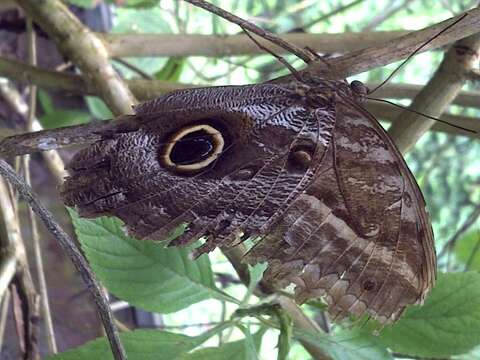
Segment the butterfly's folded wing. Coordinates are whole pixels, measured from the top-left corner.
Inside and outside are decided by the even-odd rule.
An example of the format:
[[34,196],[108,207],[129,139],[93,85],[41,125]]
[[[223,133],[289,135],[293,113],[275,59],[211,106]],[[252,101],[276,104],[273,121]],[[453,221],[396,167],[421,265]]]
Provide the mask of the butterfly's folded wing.
[[[135,131],[124,133],[109,132],[110,137],[77,153],[70,165],[71,175],[64,184],[62,193],[67,205],[76,206],[82,216],[115,215],[124,221],[130,233],[140,239],[165,240],[181,225],[187,225],[187,230],[169,245],[186,245],[205,235],[209,237],[201,251],[209,251],[216,247],[232,244],[240,233],[257,234],[265,223],[292,201],[311,181],[316,168],[307,166],[299,169],[291,166],[290,150],[300,143],[301,150],[307,143],[312,159],[322,158],[330,139],[334,123],[334,114],[320,124],[301,101],[289,100],[292,90],[274,85],[257,85],[245,87],[210,88],[174,92],[137,108]],[[208,121],[225,133],[225,149],[211,166],[197,173],[180,173],[164,168],[159,157],[170,133],[180,127],[204,121]]]
[[335,316],[344,316],[350,313],[359,316],[366,312],[383,323],[396,320],[408,304],[421,302],[434,283],[436,263],[432,232],[420,190],[399,152],[375,119],[356,104],[344,99],[337,102],[336,111],[336,126],[331,145],[311,185],[291,205],[273,231],[262,240],[249,254],[251,260],[267,260],[271,263],[264,278],[284,286],[291,282],[296,283],[296,296],[301,301],[325,295],[331,313]]
[[[211,88],[174,92],[141,106],[132,120],[136,124],[126,130],[122,127],[119,132],[109,131],[102,141],[78,153],[71,163],[71,176],[64,184],[62,193],[67,204],[78,208],[82,216],[114,215],[123,219],[130,233],[140,239],[166,240],[182,224],[188,229],[169,244],[186,245],[205,235],[208,239],[198,252],[210,251],[217,246],[231,246],[240,234],[264,236],[248,254],[249,262],[269,261],[269,266],[264,277],[282,287],[292,283],[296,284],[296,296],[300,301],[325,295],[331,313],[341,316],[351,313],[359,316],[366,312],[383,322],[396,320],[407,304],[421,301],[433,285],[435,274],[435,258],[432,234],[421,193],[401,155],[375,119],[352,100],[321,87],[307,97],[287,86],[255,85],[242,87]],[[163,166],[160,157],[172,131],[204,121],[217,128],[225,139],[225,148],[215,162],[203,171],[189,174],[174,172]]]

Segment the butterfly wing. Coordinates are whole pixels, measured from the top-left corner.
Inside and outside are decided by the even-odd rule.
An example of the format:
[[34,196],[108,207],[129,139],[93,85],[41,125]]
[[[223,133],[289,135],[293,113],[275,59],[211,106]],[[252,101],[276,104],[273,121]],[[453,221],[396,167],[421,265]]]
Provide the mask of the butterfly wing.
[[[188,229],[169,244],[186,245],[205,235],[207,239],[199,253],[221,246],[233,245],[240,235],[261,236],[262,240],[249,252],[249,262],[269,261],[269,266],[263,278],[280,286],[296,283],[296,296],[300,301],[325,295],[331,313],[341,316],[351,313],[359,316],[366,312],[382,322],[395,321],[408,303],[420,302],[433,285],[435,274],[435,257],[432,234],[421,193],[402,157],[388,136],[372,116],[353,101],[326,88],[307,94],[287,85],[263,85],[198,89],[175,92],[140,106],[128,126],[107,130],[103,140],[77,154],[70,165],[71,177],[66,180],[62,192],[66,203],[77,207],[83,216],[114,215],[123,220],[131,234],[140,239],[166,240],[182,224]],[[161,155],[179,129],[208,125],[220,133],[225,146],[213,163],[200,171],[188,172],[172,170],[162,162]]]
[[276,282],[282,287],[291,282],[296,283],[296,296],[301,301],[325,295],[331,313],[335,316],[344,316],[350,313],[359,316],[366,312],[383,323],[395,321],[408,304],[421,302],[434,283],[436,265],[432,231],[425,208],[425,203],[415,180],[394,144],[375,119],[357,104],[339,96],[336,106],[336,125],[332,141],[314,180],[302,195],[295,200],[271,233],[250,252],[249,258],[267,260],[271,263],[265,275],[266,280]]
[[[181,224],[188,228],[183,234],[172,241],[169,245],[186,245],[205,235],[208,239],[199,252],[209,251],[217,246],[230,244],[237,240],[237,235],[244,233],[252,235],[270,230],[265,223],[300,194],[311,181],[319,159],[324,154],[330,140],[334,123],[334,116],[320,124],[291,88],[274,85],[256,85],[252,86],[206,88],[174,92],[147,103],[136,109],[136,115],[129,120],[136,124],[127,131],[117,131],[113,125],[103,140],[79,152],[70,163],[71,176],[64,183],[62,194],[67,205],[76,206],[82,216],[115,215],[124,221],[130,233],[140,239],[166,240]],[[203,125],[213,128],[221,134],[223,149],[209,166],[196,171],[185,171],[167,166],[162,160],[164,149],[174,142],[180,144],[180,140],[172,140],[180,130]],[[298,165],[290,155],[296,150],[310,158],[310,162]],[[185,146],[184,153],[192,152]]]

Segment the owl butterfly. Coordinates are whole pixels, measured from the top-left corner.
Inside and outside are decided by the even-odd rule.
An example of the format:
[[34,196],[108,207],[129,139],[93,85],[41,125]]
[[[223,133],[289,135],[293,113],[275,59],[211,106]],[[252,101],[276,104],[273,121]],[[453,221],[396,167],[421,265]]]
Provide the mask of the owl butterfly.
[[368,90],[361,82],[334,81],[311,77],[304,79],[277,83],[203,88],[175,91],[135,107],[136,114],[127,118],[128,126],[113,124],[100,141],[78,152],[69,165],[70,175],[62,187],[62,195],[67,205],[76,207],[82,216],[114,215],[123,220],[130,234],[139,239],[165,240],[180,226],[186,226],[185,233],[170,241],[169,246],[183,246],[205,237],[203,245],[195,250],[197,255],[219,248],[229,248],[251,236],[258,239],[246,256],[248,263],[269,262],[263,279],[279,288],[294,283],[296,299],[301,302],[324,296],[331,314],[338,317],[367,314],[383,323],[395,322],[408,304],[422,302],[435,281],[436,261],[432,232],[422,195],[402,156],[376,119],[362,107]]

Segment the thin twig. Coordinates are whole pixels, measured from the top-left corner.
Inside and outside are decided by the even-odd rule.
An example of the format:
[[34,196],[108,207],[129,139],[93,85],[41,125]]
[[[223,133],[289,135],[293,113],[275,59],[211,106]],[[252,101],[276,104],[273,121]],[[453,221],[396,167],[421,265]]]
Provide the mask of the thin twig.
[[[10,284],[16,272],[17,264],[17,260],[14,253],[8,252],[10,253],[5,253],[0,255],[0,300],[4,297],[8,291],[8,287]],[[7,249],[1,248],[0,253]]]
[[16,190],[20,195],[40,218],[52,235],[56,238],[63,250],[69,257],[84,281],[88,289],[91,293],[96,304],[98,312],[105,328],[110,343],[114,358],[117,360],[125,360],[127,357],[119,338],[117,329],[114,323],[112,314],[110,310],[109,305],[103,294],[99,284],[89,266],[87,261],[77,248],[71,238],[64,231],[54,219],[52,215],[43,205],[33,193],[31,188],[18,176],[8,163],[0,158],[0,173]]
[[15,274],[10,284],[10,289],[15,289],[14,303],[16,303],[16,322],[19,335],[19,343],[25,359],[36,360],[40,358],[37,342],[39,306],[39,299],[35,289],[29,269],[24,242],[21,235],[18,212],[17,199],[2,177],[0,180],[0,215],[6,230],[6,234],[2,229],[1,240],[3,249],[15,256],[16,260]]
[[310,28],[318,23],[323,22],[334,16],[347,10],[365,1],[366,0],[355,0],[345,5],[342,5],[327,14],[325,14],[314,20],[304,25],[299,28],[297,27],[288,31],[289,33],[301,30]]
[[[11,107],[14,110],[23,118],[27,124],[28,118],[29,107],[16,87],[13,86],[10,82],[2,79],[6,81],[0,81],[0,93]],[[48,167],[58,183],[61,183],[66,175],[63,162],[58,153],[53,151],[49,152],[43,152],[43,157]],[[34,118],[29,128],[26,129],[29,131],[34,131],[42,130],[42,126],[37,118]]]
[[[480,33],[473,35],[456,42],[448,51],[438,69],[428,83],[415,98],[409,107],[409,111],[405,111],[401,113],[399,119],[387,132],[394,140],[399,150],[403,153],[408,152],[420,137],[433,126],[436,120],[427,120],[412,112],[411,110],[437,118],[444,112],[453,100],[460,92],[467,79],[467,75],[471,69],[476,66],[477,55],[480,48]],[[459,23],[467,21],[468,16]]]
[[8,312],[10,301],[11,295],[10,291],[8,291],[4,294],[3,298],[0,298],[1,303],[0,314],[0,353],[3,346],[3,342],[6,325],[8,316]]
[[282,39],[277,35],[267,30],[261,28],[250,22],[243,19],[220,8],[206,1],[200,0],[183,0],[193,5],[204,9],[227,20],[240,26],[240,27],[258,35],[265,39],[266,39],[279,46],[302,59],[306,64],[310,63],[313,59],[310,53]]
[[40,360],[38,343],[39,297],[34,287],[32,278],[28,268],[28,264],[24,255],[19,258],[19,265],[15,276],[10,287],[14,293],[13,301],[15,313],[15,318],[17,325],[17,329],[19,337],[20,346],[22,350],[24,360]]
[[388,9],[384,9],[381,11],[379,11],[378,15],[373,18],[367,25],[362,28],[362,32],[365,31],[371,31],[375,28],[377,27],[396,13],[408,7],[409,3],[410,3],[414,0],[404,0],[403,3],[399,3],[398,5],[394,5],[390,4],[390,8]]
[[7,194],[3,193],[2,190],[7,190],[2,186],[3,182],[0,180],[0,205],[0,300],[5,296],[8,291],[8,287],[12,280],[16,272],[17,262],[16,249],[14,245],[14,236],[16,235],[16,231],[14,214],[10,207]]
[[475,223],[480,216],[480,203],[475,206],[475,207],[467,218],[463,223],[458,229],[445,244],[437,257],[440,259],[446,255],[449,250],[453,248],[460,237],[463,234]]
[[140,68],[128,61],[121,58],[114,58],[113,60],[124,66],[130,70],[138,74],[141,78],[151,80],[155,78],[153,77],[144,71]]
[[[28,211],[28,215],[31,226],[32,234],[32,241],[34,253],[34,261],[39,283],[40,301],[42,313],[45,323],[46,337],[48,346],[50,353],[57,354],[57,348],[55,334],[50,310],[48,292],[46,283],[44,267],[37,221],[31,208],[29,206]],[[36,43],[36,38],[31,19],[27,18],[27,27],[29,58],[30,65],[36,66],[37,62]],[[33,131],[35,122],[37,89],[36,85],[29,85],[30,90],[29,107],[26,127],[29,132]],[[23,159],[24,173],[27,185],[31,187],[30,164],[30,156],[26,155]]]

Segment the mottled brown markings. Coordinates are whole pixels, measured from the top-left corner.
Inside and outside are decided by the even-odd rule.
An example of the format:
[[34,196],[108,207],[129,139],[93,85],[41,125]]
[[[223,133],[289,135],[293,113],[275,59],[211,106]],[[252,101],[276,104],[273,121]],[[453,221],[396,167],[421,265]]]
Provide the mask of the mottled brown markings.
[[[64,186],[64,195],[70,203],[82,206],[84,200],[97,196],[97,201],[81,209],[85,215],[112,214],[120,216],[135,236],[161,239],[180,224],[189,223],[189,230],[170,245],[185,245],[204,235],[209,237],[197,254],[211,250],[217,246],[234,246],[240,233],[264,237],[250,251],[247,257],[253,263],[264,260],[270,263],[264,278],[283,287],[292,282],[297,285],[296,294],[300,301],[325,294],[335,317],[351,312],[358,316],[365,312],[385,322],[396,320],[406,304],[421,300],[433,282],[435,259],[422,196],[395,146],[372,117],[359,105],[367,92],[360,82],[349,86],[342,82],[307,79],[306,84],[258,85],[181,91],[172,93],[139,107],[134,130],[117,136],[112,128],[104,141],[75,157],[73,176]],[[152,159],[151,151],[169,143],[168,135],[207,118],[216,119],[232,137],[231,143],[204,171],[188,176],[170,173],[156,163],[142,163],[141,159]],[[93,164],[105,164],[98,184],[92,183]],[[115,166],[121,165],[130,164],[120,180],[115,177]],[[99,200],[104,195],[110,193],[109,186],[126,198],[112,197]],[[375,287],[363,286],[373,280]]]
[[[171,192],[175,190],[183,184],[181,183],[189,182],[193,182],[195,177],[199,177],[206,174],[212,170],[212,168],[208,168],[202,172],[196,173],[191,177],[186,177],[182,182],[178,182],[175,186],[168,189],[160,192],[157,189],[153,194],[148,194],[143,198],[137,201],[127,204],[123,206],[116,207],[116,210],[120,210],[144,201],[150,200],[158,196]],[[140,179],[145,176],[142,174],[136,177],[132,177],[126,178],[130,182],[134,182]],[[229,148],[227,148],[221,152],[223,153],[218,154],[217,157],[221,156],[228,151]],[[164,143],[160,143],[161,145],[166,144]],[[233,146],[232,143],[229,147]]]
[[[241,192],[242,193],[237,194],[237,196],[232,200],[230,204],[232,204],[238,197],[242,195],[244,191],[246,186],[249,183],[245,184],[243,191],[242,189]],[[257,173],[258,174],[270,163],[266,163]],[[235,233],[238,229],[240,227],[238,227],[231,233]],[[200,203],[198,201],[194,206],[189,209],[191,209]],[[207,228],[210,224],[209,222],[204,228]],[[232,208],[232,213],[234,213],[234,211]],[[271,160],[274,161],[275,159],[275,158]],[[252,178],[251,178],[250,181],[254,179]],[[278,115],[278,114],[279,113],[275,114]],[[225,212],[225,209],[224,210]]]
[[[382,285],[378,290],[375,296],[370,303],[374,305],[376,299],[381,292],[382,288],[389,278],[396,259],[398,248],[399,243],[397,238],[395,251],[394,256],[390,257],[393,261],[390,263],[390,267],[388,271],[387,270],[387,275]],[[378,245],[376,241],[374,241],[373,247],[371,252],[365,265],[364,265],[362,270],[355,280],[352,281],[351,284],[354,284],[357,280],[361,278],[364,272],[365,272],[369,265],[374,259],[373,255],[377,249],[377,245]],[[359,255],[355,260],[355,261],[351,263],[349,270],[359,259],[361,255]],[[365,292],[363,290],[358,297],[360,302]],[[391,315],[385,317],[386,321],[393,315],[389,314]],[[377,272],[379,267],[375,267],[375,271],[374,276]],[[364,233],[364,229],[361,227],[361,232]],[[380,308],[376,311],[380,312]],[[338,176],[338,173],[335,174]]]
[[[234,234],[238,232],[241,228],[243,231],[243,226],[254,213],[261,207],[268,197],[270,193],[270,190],[265,196],[263,199],[257,206],[240,225],[239,225],[231,232]],[[296,137],[296,138],[293,139],[291,145],[290,143],[290,148],[294,142],[298,139],[299,135],[304,128],[305,126],[302,127],[302,128]],[[282,166],[282,171],[286,169],[286,164],[288,160],[288,158],[286,158],[284,163]],[[279,173],[271,189],[273,189],[280,176],[280,173]],[[266,221],[267,223],[270,219],[270,218]],[[316,148],[313,148],[313,153],[315,149]],[[291,151],[293,149],[290,149],[290,153]],[[305,169],[305,171],[307,170],[309,169]],[[306,176],[305,174],[304,177]]]
[[[272,158],[270,162],[265,163],[265,165],[259,169],[255,175],[249,179],[248,180],[248,181],[244,186],[240,193],[238,193],[236,197],[226,206],[224,208],[222,211],[228,214],[233,215],[235,214],[235,209],[232,207],[230,207],[238,197],[242,195],[244,192],[248,183],[249,182],[253,180],[254,180],[255,176],[261,172],[264,169],[272,162],[279,158],[281,156],[277,156],[279,157]],[[204,226],[201,230],[202,231],[210,226],[213,220],[212,220]],[[198,200],[189,210],[190,210],[201,204]],[[208,245],[208,239],[207,241],[204,245],[203,249],[206,249]],[[237,228],[231,233],[235,233],[236,230],[238,230],[238,226]],[[185,214],[183,213],[178,217],[180,218]],[[228,221],[229,225],[231,224],[231,221]],[[175,219],[171,222],[173,222],[178,219]],[[197,255],[201,255],[202,253],[201,252]],[[217,188],[221,185],[221,182]],[[226,176],[224,179],[228,178]],[[224,221],[226,220],[222,220],[220,221]],[[212,192],[208,193],[211,194]]]

